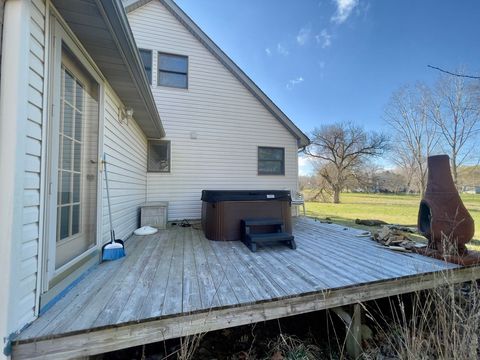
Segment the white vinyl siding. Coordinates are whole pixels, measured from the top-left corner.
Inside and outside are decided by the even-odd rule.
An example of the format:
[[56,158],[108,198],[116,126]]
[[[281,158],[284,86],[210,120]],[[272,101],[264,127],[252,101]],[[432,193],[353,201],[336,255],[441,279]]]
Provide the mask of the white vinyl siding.
[[[31,0],[28,83],[28,97],[25,101],[28,111],[25,127],[25,152],[22,165],[23,197],[22,230],[18,258],[18,269],[13,286],[16,300],[11,309],[15,323],[11,325],[13,330],[19,330],[36,318],[37,272],[41,249],[39,245],[41,214],[41,197],[42,145],[44,90],[46,43],[45,31],[46,21],[46,7],[43,0]],[[118,120],[118,109],[125,107],[106,83],[105,85],[105,104],[103,138],[104,150],[109,156],[113,219],[114,225],[118,238],[127,238],[138,226],[138,218],[139,206],[146,200],[146,163],[147,141],[145,135],[134,120],[121,124]],[[106,194],[104,190],[103,201],[103,222],[102,233],[103,241],[109,241]]]
[[[1,62],[2,46],[3,32],[4,12],[5,0],[0,0],[0,60]],[[0,73],[0,77],[1,79],[1,75]]]
[[23,196],[22,236],[20,250],[20,269],[16,291],[17,301],[15,306],[16,314],[16,323],[14,327],[18,329],[35,318],[35,309],[37,277],[39,254],[40,219],[40,190],[42,143],[42,126],[44,93],[45,49],[45,18],[46,8],[43,0],[32,0],[30,12],[30,40],[28,82],[29,87],[27,103],[28,113],[25,127],[26,131],[24,163]]
[[[201,206],[200,198],[202,189],[278,189],[297,190],[297,141],[285,128],[177,19],[158,1],[152,1],[128,14],[130,22],[138,47],[154,50],[153,69],[157,69],[157,57],[155,53],[161,52],[188,56],[188,89],[174,89],[157,86],[157,78],[153,77],[152,89],[166,132],[165,140],[171,140],[171,173],[147,173],[147,201],[169,201],[169,220],[188,218],[199,218]],[[285,176],[257,176],[258,164],[257,158],[258,146],[285,148]]]
[[[118,108],[123,106],[114,93],[107,87],[105,99],[104,150],[107,157],[113,225],[118,239],[126,239],[138,227],[139,211],[139,206],[146,201],[146,190],[147,138],[134,120],[120,123],[118,119]],[[106,196],[105,182],[103,180],[103,242],[110,240],[108,216],[108,207]]]

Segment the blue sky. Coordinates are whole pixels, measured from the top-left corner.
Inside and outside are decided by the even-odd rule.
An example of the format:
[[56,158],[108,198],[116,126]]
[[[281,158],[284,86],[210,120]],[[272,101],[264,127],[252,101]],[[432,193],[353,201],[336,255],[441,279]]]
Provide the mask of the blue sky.
[[471,73],[480,74],[480,0],[303,0],[299,1],[275,0],[175,0],[178,4],[258,85],[307,135],[314,128],[322,124],[349,121],[359,124],[370,130],[384,131],[383,111],[392,92],[402,85],[419,81],[430,83],[438,76],[437,72],[426,67],[430,64],[450,70],[463,66]]

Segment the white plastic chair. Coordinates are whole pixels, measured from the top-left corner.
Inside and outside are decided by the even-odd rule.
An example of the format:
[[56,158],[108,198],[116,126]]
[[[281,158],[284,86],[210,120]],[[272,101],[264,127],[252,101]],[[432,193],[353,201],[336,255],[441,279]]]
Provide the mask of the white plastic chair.
[[298,206],[302,206],[303,210],[303,215],[306,216],[305,202],[302,194],[298,192],[297,191],[293,197],[292,195],[292,205]]

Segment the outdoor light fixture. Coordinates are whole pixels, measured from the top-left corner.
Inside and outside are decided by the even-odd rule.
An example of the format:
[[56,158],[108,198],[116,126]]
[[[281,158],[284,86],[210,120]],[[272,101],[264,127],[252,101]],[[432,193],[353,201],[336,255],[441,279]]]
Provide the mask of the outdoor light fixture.
[[119,107],[118,110],[118,120],[122,125],[123,123],[128,124],[133,118],[133,109],[131,108],[127,108]]
[[131,121],[133,118],[133,114],[134,112],[132,108],[128,108],[125,110],[126,116],[127,121]]

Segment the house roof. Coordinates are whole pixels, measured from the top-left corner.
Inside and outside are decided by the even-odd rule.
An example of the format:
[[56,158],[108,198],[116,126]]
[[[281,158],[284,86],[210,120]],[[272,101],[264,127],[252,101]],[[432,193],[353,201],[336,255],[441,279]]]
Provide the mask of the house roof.
[[148,138],[164,138],[165,133],[143,66],[122,2],[118,0],[52,0],[52,2],[89,54],[105,78],[127,108],[133,109],[135,119]]
[[[211,52],[270,112],[277,120],[281,122],[290,133],[297,139],[298,147],[304,147],[311,143],[309,139],[274,103],[240,68],[240,67],[223,52],[219,46],[215,44],[187,14],[177,6],[173,0],[158,0]],[[127,13],[132,11],[143,5],[153,0],[122,0]]]

